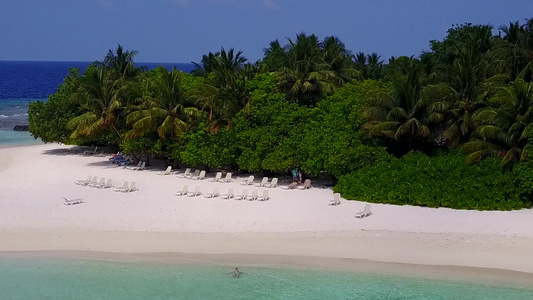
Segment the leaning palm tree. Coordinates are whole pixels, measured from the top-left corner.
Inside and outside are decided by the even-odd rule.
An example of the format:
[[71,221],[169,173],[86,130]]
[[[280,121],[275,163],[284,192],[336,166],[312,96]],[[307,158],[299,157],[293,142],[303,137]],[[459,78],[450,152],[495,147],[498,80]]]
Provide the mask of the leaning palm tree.
[[201,116],[200,111],[196,108],[185,98],[181,81],[182,79],[182,72],[175,69],[169,72],[166,68],[157,68],[158,75],[145,82],[145,89],[141,104],[138,109],[128,114],[126,119],[127,123],[132,125],[132,129],[125,135],[127,139],[136,138],[147,134],[156,131],[159,137],[163,140],[167,138],[177,139],[190,128],[191,124]]

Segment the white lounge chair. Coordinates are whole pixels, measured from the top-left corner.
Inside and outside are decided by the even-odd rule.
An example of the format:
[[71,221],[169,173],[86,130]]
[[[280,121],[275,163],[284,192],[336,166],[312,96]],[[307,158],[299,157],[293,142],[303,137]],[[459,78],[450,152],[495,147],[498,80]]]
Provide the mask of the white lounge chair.
[[198,176],[192,177],[192,179],[197,180],[201,180],[205,179],[206,171],[202,170],[199,174]]
[[361,219],[371,215],[372,214],[371,209],[371,205],[369,204],[365,204],[364,210],[356,213],[354,217],[356,218],[360,218]]
[[132,192],[137,190],[136,186],[136,182],[131,182],[131,183],[128,189],[125,191],[123,192]]
[[222,199],[229,199],[234,198],[234,192],[233,188],[229,188],[227,193],[222,195],[221,196]]
[[124,192],[128,190],[129,188],[129,182],[127,181],[125,181],[122,187],[117,187],[113,189],[113,191],[118,192]]
[[143,162],[141,161],[140,160],[136,166],[126,166],[126,169],[130,170],[134,170],[135,168],[139,168],[142,164]]
[[76,199],[68,200],[67,198],[61,197],[65,200],[64,204],[67,205],[74,205],[84,203],[83,199]]
[[94,176],[90,182],[84,185],[85,186],[90,186],[97,185],[98,183],[98,177],[96,176]]
[[105,184],[106,182],[104,177],[102,177],[98,183],[92,183],[92,181],[89,185],[90,187],[99,188],[101,186],[105,186]]
[[248,191],[247,189],[243,189],[243,190],[241,194],[242,195],[239,195],[235,196],[235,199],[238,200],[244,200],[248,195]]
[[257,200],[258,196],[258,191],[259,190],[255,189],[253,190],[251,195],[246,197],[246,200],[252,201]]
[[191,179],[195,177],[198,177],[200,173],[200,170],[195,170],[193,174],[186,175],[185,178]]
[[270,183],[266,183],[265,186],[266,187],[270,188],[274,188],[277,187],[278,179],[279,178],[273,178],[271,182]]
[[298,189],[304,190],[312,188],[311,187],[311,181],[310,179],[306,179],[304,182],[303,186],[299,186]]
[[229,171],[226,175],[225,179],[221,180],[223,182],[228,183],[232,181],[232,173],[229,173]]
[[206,198],[211,198],[218,197],[219,195],[219,189],[218,187],[214,187],[213,192],[211,193],[207,193],[203,196]]
[[113,187],[112,180],[113,179],[108,179],[106,183],[104,183],[106,184],[102,186],[98,186],[98,188],[111,188]]
[[190,175],[191,168],[190,170],[190,168],[186,168],[185,172],[181,174],[178,174],[177,177],[181,178],[185,178],[186,176]]
[[259,183],[255,183],[255,186],[260,187],[264,187],[268,182],[268,177],[263,177],[262,181]]
[[177,196],[182,196],[187,195],[189,191],[189,187],[188,185],[184,185],[182,189],[182,191],[175,192],[174,195]]
[[298,185],[298,183],[296,182],[294,182],[292,183],[287,186],[283,186],[282,188],[287,190],[296,189]]
[[83,154],[88,155],[92,155],[97,153],[98,146],[96,146],[94,150],[85,150],[83,153]]
[[250,175],[247,179],[242,182],[241,181],[241,185],[252,185],[254,180],[254,175]]
[[90,183],[91,183],[92,177],[93,176],[88,176],[86,180],[76,180],[74,183],[77,185],[82,185],[84,186]]
[[260,196],[256,199],[259,201],[265,201],[269,200],[269,194],[268,190],[263,190],[262,196]]
[[145,168],[146,162],[143,161],[139,167],[134,167],[129,170],[137,171],[142,170],[140,171],[145,170],[146,170],[146,166]]
[[172,168],[172,166],[168,166],[164,172],[158,172],[157,175],[170,175]]
[[341,204],[340,198],[340,194],[338,193],[334,193],[333,198],[333,200],[329,201],[328,205],[336,206]]
[[221,180],[222,176],[222,172],[217,172],[215,178],[212,178],[207,181],[216,182],[220,180]]
[[201,194],[201,190],[200,186],[196,186],[194,192],[190,192],[186,195],[188,196],[191,197],[199,196]]

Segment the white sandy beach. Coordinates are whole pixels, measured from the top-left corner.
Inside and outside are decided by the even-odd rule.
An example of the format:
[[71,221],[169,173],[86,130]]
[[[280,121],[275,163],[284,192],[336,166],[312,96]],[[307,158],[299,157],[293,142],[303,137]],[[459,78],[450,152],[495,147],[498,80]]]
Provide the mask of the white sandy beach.
[[[224,194],[230,186],[239,194],[243,188],[238,177],[231,183],[216,183],[156,175],[163,167],[150,167],[145,171],[130,171],[111,164],[106,157],[83,156],[76,147],[53,144],[0,149],[0,251],[80,250],[85,251],[124,253],[175,253],[264,255],[342,259],[360,259],[373,261],[430,265],[490,268],[533,273],[531,258],[533,247],[533,210],[483,212],[372,204],[373,215],[364,219],[355,219],[353,214],[363,209],[364,202],[342,200],[341,206],[331,207],[326,203],[333,198],[331,189],[313,188],[305,191],[299,190],[270,189],[271,200],[266,202],[210,199],[202,197],[177,197],[172,195],[186,183],[192,188],[200,184],[203,193],[210,192],[217,185]],[[139,190],[131,193],[118,193],[108,189],[99,189],[75,185],[73,180],[86,179],[88,175],[110,178],[120,187],[124,180],[135,181]],[[84,198],[85,203],[66,207],[62,198]]]

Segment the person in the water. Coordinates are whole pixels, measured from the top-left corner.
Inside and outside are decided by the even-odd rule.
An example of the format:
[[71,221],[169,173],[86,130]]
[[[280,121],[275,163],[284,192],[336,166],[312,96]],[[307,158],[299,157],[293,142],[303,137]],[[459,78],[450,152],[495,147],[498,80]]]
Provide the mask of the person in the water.
[[245,273],[241,272],[240,272],[239,268],[235,268],[235,271],[233,272],[227,273],[232,275],[232,277],[237,278],[238,278],[243,274]]

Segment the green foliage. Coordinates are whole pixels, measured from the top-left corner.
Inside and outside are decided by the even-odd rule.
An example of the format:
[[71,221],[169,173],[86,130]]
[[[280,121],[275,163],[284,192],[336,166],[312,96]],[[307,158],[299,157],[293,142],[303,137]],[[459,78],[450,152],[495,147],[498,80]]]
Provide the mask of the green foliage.
[[73,95],[79,88],[80,84],[79,69],[69,69],[69,74],[64,78],[64,83],[59,85],[56,93],[52,94],[46,102],[37,101],[30,103],[28,111],[29,130],[34,138],[40,138],[43,142],[48,143],[55,142],[59,143],[72,144],[74,140],[70,139],[71,131],[67,126],[68,122],[74,117],[80,114],[81,109],[77,100]]
[[325,171],[329,174],[337,177],[371,164],[376,161],[388,156],[384,148],[365,145],[364,134],[360,129],[362,123],[361,110],[365,103],[367,92],[386,86],[381,82],[366,79],[366,81],[350,83],[339,89],[331,96],[320,102],[309,119],[309,123],[304,128],[305,134],[299,147],[300,159],[300,166],[306,173],[317,175],[321,171]]
[[198,129],[187,133],[184,146],[182,151],[180,151],[179,157],[181,161],[190,165],[199,165],[215,167],[232,166],[236,164],[235,159],[237,150],[234,141],[234,136],[228,130],[223,129],[216,133],[211,133],[206,130],[204,125],[200,125]]
[[[382,161],[341,177],[334,191],[339,192],[347,199],[355,199],[363,201],[387,203],[401,205],[407,204],[411,205],[435,207],[447,207],[459,209],[498,210],[507,210],[531,207],[531,194],[533,186],[532,168],[526,165],[514,171],[503,172],[498,161],[493,159],[488,159],[476,165],[466,165],[463,156],[454,153],[432,157],[416,152],[412,152],[402,158],[392,158],[388,161]],[[521,177],[526,173],[528,177]]]

